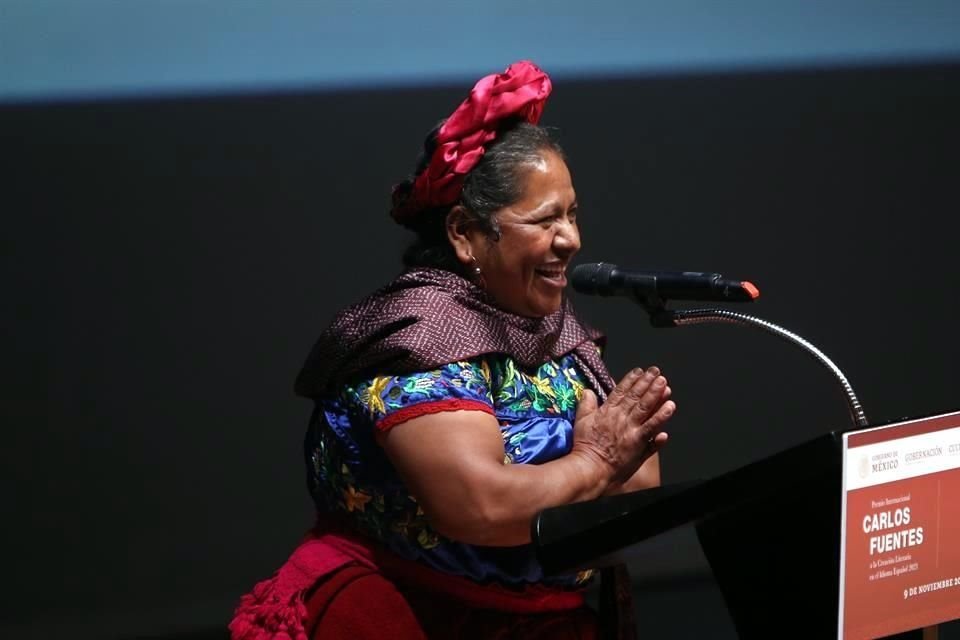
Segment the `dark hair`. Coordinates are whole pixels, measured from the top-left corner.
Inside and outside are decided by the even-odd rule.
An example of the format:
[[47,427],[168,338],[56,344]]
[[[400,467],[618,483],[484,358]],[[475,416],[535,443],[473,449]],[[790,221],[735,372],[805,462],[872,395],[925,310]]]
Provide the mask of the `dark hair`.
[[[523,196],[521,179],[525,168],[539,161],[546,149],[564,157],[564,152],[550,130],[524,121],[513,121],[504,124],[498,131],[495,140],[487,146],[480,161],[465,177],[459,201],[448,206],[438,207],[419,213],[414,221],[406,225],[418,235],[403,253],[403,264],[408,267],[420,266],[441,268],[464,275],[464,267],[457,259],[446,233],[446,217],[452,207],[459,203],[465,208],[470,219],[495,240],[499,239],[499,230],[494,215],[497,211],[519,200]],[[397,188],[400,203],[409,192],[415,178],[427,167],[436,145],[436,136],[442,122],[427,135],[415,174]],[[395,206],[399,203],[395,195]]]

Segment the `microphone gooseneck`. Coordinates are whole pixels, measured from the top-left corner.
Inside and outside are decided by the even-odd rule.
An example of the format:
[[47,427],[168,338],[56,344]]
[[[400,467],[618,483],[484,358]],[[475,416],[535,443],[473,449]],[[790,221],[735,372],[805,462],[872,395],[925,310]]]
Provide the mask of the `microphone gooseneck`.
[[859,427],[865,427],[869,425],[863,409],[849,381],[837,365],[823,352],[804,338],[771,322],[731,310],[705,308],[701,309],[667,310],[660,312],[659,317],[651,317],[652,324],[659,327],[678,326],[711,323],[728,323],[749,325],[763,330],[800,347],[822,364],[832,373],[839,383],[846,398],[851,420]]
[[852,421],[859,427],[869,426],[862,407],[851,385],[839,367],[819,349],[803,338],[771,322],[741,313],[719,308],[708,308],[673,310],[665,307],[668,300],[686,300],[740,302],[753,301],[760,295],[757,289],[751,282],[726,279],[718,273],[675,271],[641,271],[621,269],[615,265],[601,262],[576,266],[572,271],[571,282],[574,290],[587,295],[612,296],[626,296],[641,305],[648,312],[652,326],[661,328],[710,323],[728,323],[746,325],[761,329],[801,348],[827,368],[840,384],[844,394]]

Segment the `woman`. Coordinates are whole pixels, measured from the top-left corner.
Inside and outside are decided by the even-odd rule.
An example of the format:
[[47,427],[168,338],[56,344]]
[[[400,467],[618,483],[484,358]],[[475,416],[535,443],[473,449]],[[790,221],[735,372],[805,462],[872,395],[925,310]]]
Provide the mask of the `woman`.
[[387,286],[340,313],[319,338],[297,380],[296,392],[316,402],[305,445],[310,489],[318,507],[318,523],[277,574],[245,596],[230,627],[234,638],[390,637],[394,638],[597,637],[597,620],[582,599],[591,572],[567,576],[544,576],[529,546],[531,519],[545,508],[659,484],[657,451],[668,439],[662,428],[675,409],[667,382],[656,367],[632,371],[615,385],[599,356],[603,336],[578,321],[565,294],[565,269],[580,248],[576,196],[562,150],[537,123],[552,86],[548,75],[526,60],[480,80],[460,107],[429,135],[415,176],[394,189],[392,216],[418,235],[405,257],[406,270]]

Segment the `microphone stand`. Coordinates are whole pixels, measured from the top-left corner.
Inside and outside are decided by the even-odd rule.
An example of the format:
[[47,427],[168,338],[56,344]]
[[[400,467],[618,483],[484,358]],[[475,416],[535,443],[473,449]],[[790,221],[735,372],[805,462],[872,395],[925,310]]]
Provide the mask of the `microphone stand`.
[[[662,299],[654,297],[650,298],[638,295],[634,298],[649,313],[651,325],[657,328],[669,328],[696,324],[715,323],[740,324],[750,326],[763,330],[799,347],[812,356],[829,370],[841,385],[846,398],[851,419],[857,427],[866,428],[869,424],[861,405],[850,383],[836,364],[818,348],[803,338],[769,321],[745,314],[720,308],[704,308],[677,310],[666,309],[665,303]],[[933,625],[922,629],[921,633],[924,639],[937,639],[939,625]]]
[[[805,339],[771,322],[741,313],[719,308],[705,308],[678,310],[667,309],[664,300],[657,296],[645,296],[635,291],[632,298],[648,312],[652,326],[659,328],[665,328],[708,323],[724,323],[748,325],[765,331],[801,348],[827,368],[839,382],[846,398],[850,416],[856,426],[865,427],[869,426],[863,409],[850,383],[836,364],[820,350]],[[602,618],[606,621],[604,637],[635,638],[636,632],[630,602],[629,580],[623,563],[602,569],[601,603],[614,601],[615,622],[606,620],[611,612],[601,605]],[[610,527],[619,528],[615,516],[612,521],[600,525],[606,532],[598,535],[611,537]],[[533,539],[542,547],[539,518],[534,520]],[[621,518],[630,509],[618,508]],[[576,535],[581,544],[585,538],[581,535]],[[599,515],[582,514],[587,518]],[[596,534],[587,534],[587,538],[596,537]],[[573,518],[582,524],[583,518]],[[580,525],[573,524],[574,530]]]
[[665,328],[708,323],[723,323],[748,325],[765,331],[801,348],[829,369],[842,387],[848,406],[850,417],[857,427],[868,427],[868,422],[861,405],[850,383],[836,364],[819,349],[803,338],[771,322],[741,313],[719,308],[707,308],[676,310],[666,309],[664,301],[660,299],[637,298],[637,302],[649,312],[651,324],[658,328]]
[[[658,297],[646,297],[635,293],[634,299],[648,312],[652,326],[659,328],[669,328],[696,324],[719,323],[748,325],[765,331],[801,348],[827,368],[839,382],[846,398],[851,419],[857,427],[868,427],[868,421],[852,386],[837,365],[819,349],[803,338],[771,322],[745,314],[719,308],[706,308],[675,310],[667,309],[664,301]],[[628,579],[624,565],[620,564],[602,569],[601,602],[613,600],[617,610],[615,629],[605,629],[605,636],[610,635],[620,638],[636,638],[629,591],[627,585]]]

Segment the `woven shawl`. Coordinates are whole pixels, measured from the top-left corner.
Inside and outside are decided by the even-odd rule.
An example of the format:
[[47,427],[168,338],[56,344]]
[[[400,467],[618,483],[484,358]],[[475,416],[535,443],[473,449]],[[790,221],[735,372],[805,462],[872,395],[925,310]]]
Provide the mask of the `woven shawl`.
[[567,296],[558,311],[543,318],[523,317],[500,310],[487,293],[467,280],[449,271],[427,268],[416,268],[404,272],[384,287],[340,312],[318,338],[296,380],[295,391],[300,396],[316,399],[332,396],[344,382],[374,375],[398,375],[434,369],[448,363],[466,360],[485,354],[506,354],[523,368],[535,368],[550,360],[572,353],[589,385],[603,402],[614,383],[596,348],[605,344],[605,335],[579,321]]

